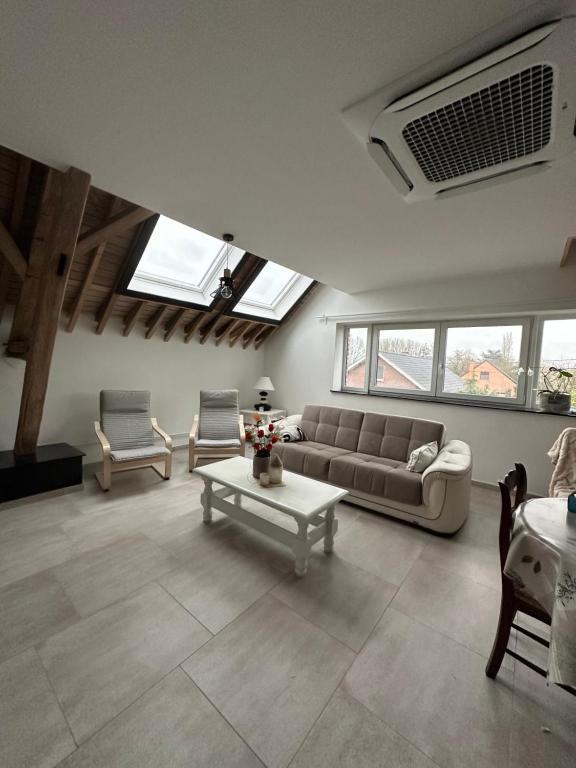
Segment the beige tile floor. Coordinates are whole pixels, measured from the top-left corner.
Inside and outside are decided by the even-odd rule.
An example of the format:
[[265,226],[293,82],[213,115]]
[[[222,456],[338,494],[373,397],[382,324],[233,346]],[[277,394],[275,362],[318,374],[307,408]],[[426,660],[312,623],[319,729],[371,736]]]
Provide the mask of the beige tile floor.
[[[112,490],[104,495],[89,476],[82,490],[0,507],[0,765],[4,768],[255,768],[434,768],[573,768],[576,764],[576,700],[508,659],[496,683],[485,678],[484,669],[496,624],[499,601],[497,540],[498,502],[494,491],[474,488],[471,518],[459,534],[447,540],[343,503],[337,509],[340,525],[333,556],[315,550],[307,577],[295,579],[290,555],[284,548],[216,513],[212,526],[201,524],[200,480],[186,471],[186,455],[178,452],[173,479],[166,483],[149,470],[115,477]],[[541,649],[520,637],[512,640],[541,664]]]

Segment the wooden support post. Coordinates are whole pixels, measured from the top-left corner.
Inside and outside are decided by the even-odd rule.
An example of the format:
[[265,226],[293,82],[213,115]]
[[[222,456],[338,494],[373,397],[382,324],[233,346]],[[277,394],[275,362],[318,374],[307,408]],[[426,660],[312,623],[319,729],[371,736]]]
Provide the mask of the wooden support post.
[[176,310],[170,319],[167,323],[165,329],[164,341],[169,341],[174,334],[180,321],[181,321],[186,311],[185,309]]
[[106,222],[82,235],[77,244],[76,251],[77,256],[82,255],[92,250],[119,233],[149,218],[154,215],[151,211],[137,206],[133,206],[126,210],[122,211],[110,217]]
[[[69,333],[73,331],[80,315],[84,302],[93,282],[108,242],[104,241],[92,252],[91,262],[83,282],[75,298],[66,329]],[[107,218],[115,215],[121,203],[120,198],[113,198],[111,205],[110,205]]]
[[53,351],[62,303],[90,185],[90,175],[72,168],[65,173],[51,172],[42,202],[34,243],[39,255],[33,272],[29,263],[25,281],[34,280],[39,284],[31,334],[29,344],[14,452],[18,455],[27,455],[35,451],[39,434]]
[[163,320],[168,308],[167,305],[161,305],[149,321],[148,328],[145,335],[146,340],[152,337],[162,321]]
[[198,314],[184,327],[185,337],[184,339],[185,343],[189,343],[193,337],[195,332],[203,318],[205,316],[203,312],[198,312]]
[[132,307],[124,319],[124,325],[123,336],[128,336],[131,332],[135,325],[143,310],[147,303],[143,301],[137,301]]

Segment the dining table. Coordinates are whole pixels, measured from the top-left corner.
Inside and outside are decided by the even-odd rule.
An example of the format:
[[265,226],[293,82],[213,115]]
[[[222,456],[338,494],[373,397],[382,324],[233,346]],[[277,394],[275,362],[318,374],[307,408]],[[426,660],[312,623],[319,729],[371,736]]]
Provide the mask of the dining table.
[[512,537],[504,571],[513,581],[516,587],[536,600],[551,617],[550,640],[547,673],[548,682],[574,687],[576,683],[576,513],[568,510],[567,498],[533,498],[522,503],[517,509]]

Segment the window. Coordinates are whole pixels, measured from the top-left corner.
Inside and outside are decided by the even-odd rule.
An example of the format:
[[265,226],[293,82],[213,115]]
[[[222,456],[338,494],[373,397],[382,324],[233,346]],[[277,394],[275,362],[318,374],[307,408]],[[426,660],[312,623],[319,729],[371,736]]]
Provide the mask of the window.
[[444,355],[442,360],[443,376],[442,393],[455,397],[465,396],[477,399],[504,398],[515,401],[523,400],[524,377],[520,381],[520,370],[525,371],[527,367],[526,359],[521,364],[521,358],[526,352],[522,344],[523,339],[527,340],[529,334],[524,321],[507,324],[484,321],[480,324],[469,322],[456,325],[443,324]]
[[[212,301],[210,294],[218,284],[218,279],[225,265],[226,251],[226,244],[222,241],[164,216],[159,216],[155,224],[128,285],[127,290],[182,302],[209,306]],[[229,257],[229,265],[232,270],[236,267],[244,253],[240,248],[231,247]]]
[[345,388],[356,390],[365,390],[367,386],[368,331],[368,327],[351,327],[347,329],[345,340],[344,371],[343,378]]
[[313,282],[312,278],[307,277],[276,263],[269,261],[248,288],[234,308],[235,313],[280,321]]
[[433,327],[423,328],[383,328],[375,327],[374,352],[377,358],[376,367],[376,376],[372,383],[372,388],[386,390],[398,390],[412,392],[432,392],[434,377],[434,362],[433,357],[436,332]]
[[537,363],[536,375],[533,380],[536,391],[545,387],[544,374],[552,367],[561,368],[573,374],[574,378],[566,380],[566,391],[571,394],[572,408],[576,407],[576,319],[571,318],[567,319],[547,319],[542,322],[540,353]]
[[437,323],[343,326],[338,338],[344,342],[343,356],[339,351],[336,359],[344,361],[340,387],[345,390],[386,395],[400,394],[421,399],[437,398],[452,401],[465,401],[530,407],[534,402],[535,381],[528,361],[540,360],[539,371],[552,364],[574,372],[574,401],[576,409],[576,319],[545,319],[525,317],[457,321]]

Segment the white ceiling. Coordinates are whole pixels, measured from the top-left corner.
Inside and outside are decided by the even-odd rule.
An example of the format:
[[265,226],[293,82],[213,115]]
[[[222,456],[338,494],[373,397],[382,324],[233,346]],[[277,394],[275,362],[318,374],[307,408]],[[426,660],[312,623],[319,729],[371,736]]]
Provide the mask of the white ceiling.
[[[216,236],[233,231],[238,246],[301,271],[342,290],[357,292],[392,284],[558,263],[566,237],[576,234],[576,153],[535,178],[447,200],[406,204],[393,190],[341,117],[342,110],[370,93],[395,82],[516,14],[507,28],[518,34],[572,6],[565,2],[530,3],[519,0],[403,0],[399,2],[359,0],[175,0],[104,3],[82,0],[24,4],[20,0],[4,0],[0,9],[0,143],[57,167],[74,165],[92,173],[94,184]],[[479,40],[483,47],[498,39],[498,32],[490,32]],[[403,81],[417,84],[430,67]],[[452,53],[442,60],[443,67],[457,60]]]

